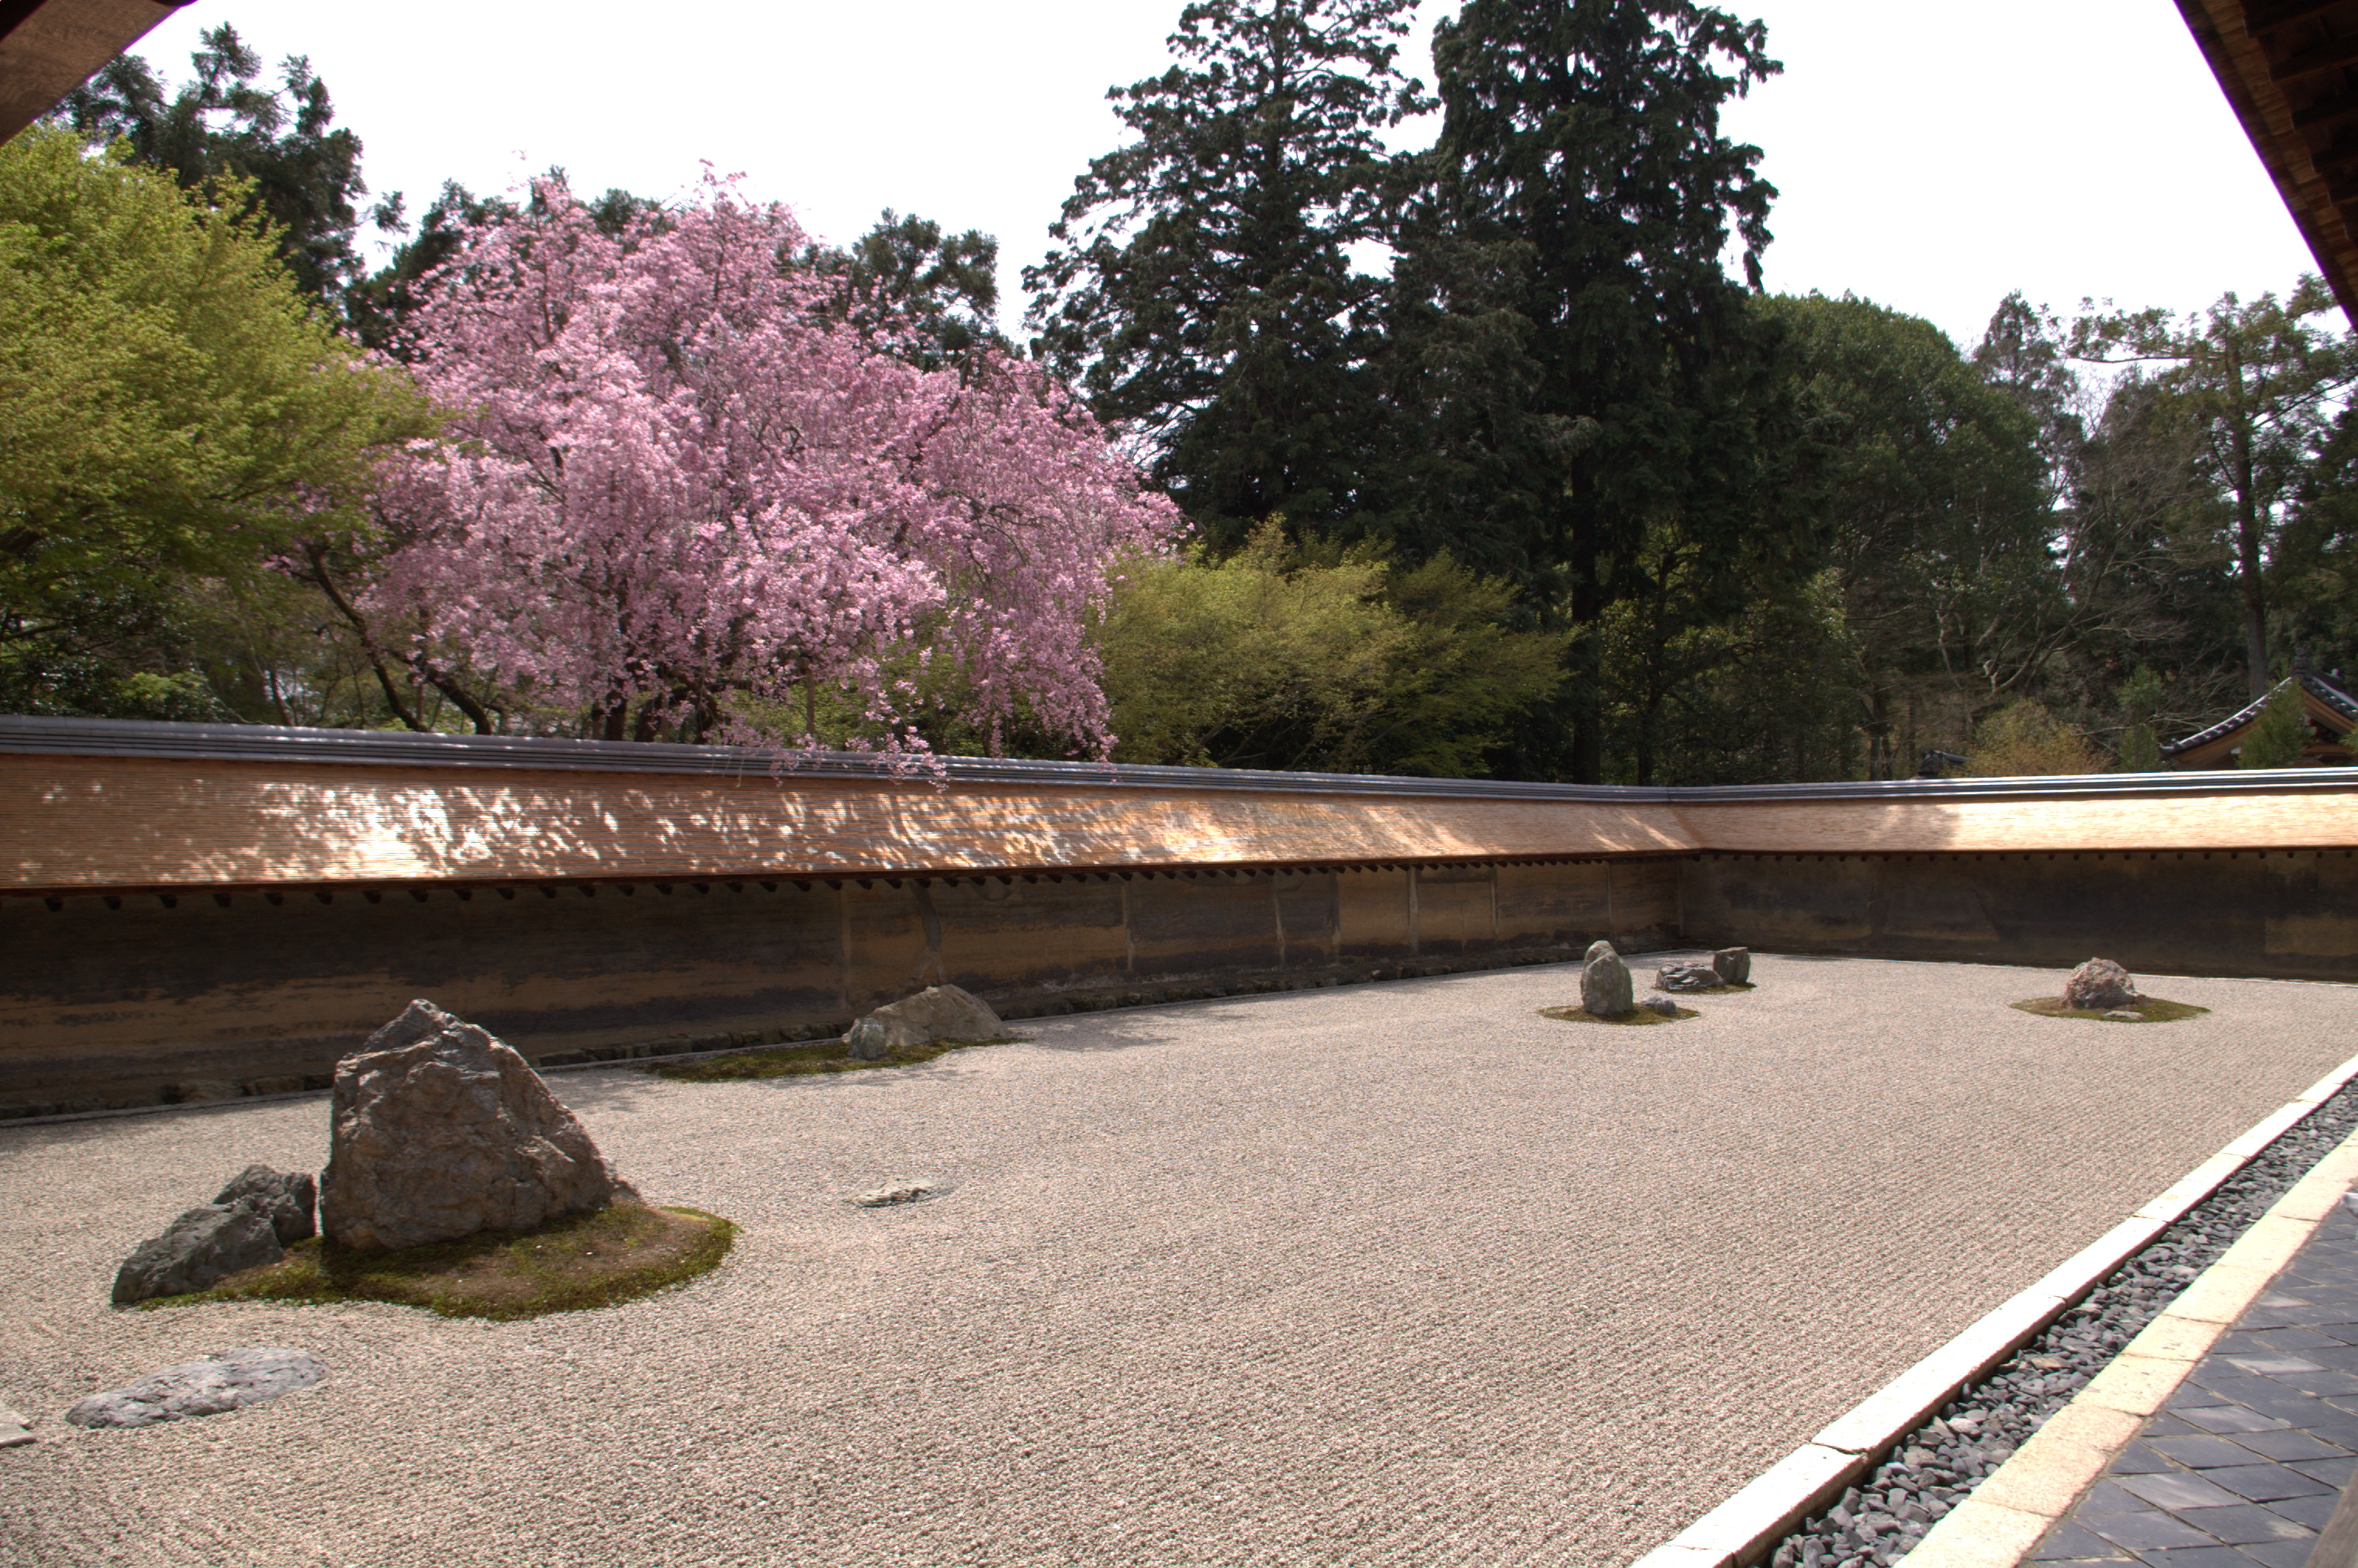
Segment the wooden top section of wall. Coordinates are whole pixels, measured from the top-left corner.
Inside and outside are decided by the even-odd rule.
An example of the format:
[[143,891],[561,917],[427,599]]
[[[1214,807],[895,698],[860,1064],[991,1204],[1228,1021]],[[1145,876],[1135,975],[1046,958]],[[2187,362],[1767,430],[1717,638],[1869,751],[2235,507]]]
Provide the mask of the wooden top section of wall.
[[283,730],[302,745],[178,726],[74,725],[0,719],[0,893],[34,894],[542,881],[679,881],[1624,858],[1702,853],[1816,854],[2358,848],[2358,769],[2036,780],[1973,780],[1664,790],[983,762],[956,765],[946,779],[882,776],[853,759],[807,773],[720,767],[722,752],[430,743]]

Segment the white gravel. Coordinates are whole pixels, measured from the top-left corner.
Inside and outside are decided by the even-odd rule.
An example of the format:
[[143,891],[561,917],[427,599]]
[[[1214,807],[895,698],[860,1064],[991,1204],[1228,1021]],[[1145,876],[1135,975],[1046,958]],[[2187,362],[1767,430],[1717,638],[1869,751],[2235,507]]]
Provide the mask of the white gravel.
[[[629,1307],[499,1325],[386,1306],[114,1311],[104,1304],[115,1261],[250,1161],[324,1162],[325,1098],[0,1130],[0,1400],[32,1418],[38,1444],[0,1453],[0,1564],[1623,1564],[1657,1544],[1903,1368],[2093,1237],[2358,1048],[2358,988],[2284,982],[2158,979],[2147,989],[2217,1010],[2186,1023],[2129,1026],[2030,1017],[2004,1003],[2060,989],[2060,974],[2010,968],[1761,957],[1752,994],[1694,998],[1700,1020],[1625,1030],[1535,1017],[1578,998],[1575,968],[1523,969],[1022,1022],[1030,1044],[962,1051],[917,1068],[741,1085],[670,1085],[624,1068],[550,1080],[649,1198],[715,1209],[745,1227],[731,1259],[704,1281]],[[252,1343],[309,1348],[333,1368],[325,1385],[255,1409],[138,1431],[79,1431],[59,1418],[74,1400],[208,1352]],[[939,1196],[870,1210],[849,1200],[898,1179],[941,1183]]]

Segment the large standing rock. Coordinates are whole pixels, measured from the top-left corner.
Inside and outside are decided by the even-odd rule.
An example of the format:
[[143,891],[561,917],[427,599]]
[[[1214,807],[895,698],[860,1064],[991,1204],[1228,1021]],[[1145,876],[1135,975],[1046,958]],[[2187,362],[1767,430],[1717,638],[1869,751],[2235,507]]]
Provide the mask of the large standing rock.
[[319,1226],[332,1244],[371,1249],[408,1248],[491,1230],[522,1232],[566,1214],[638,1197],[598,1150],[581,1124],[516,1052],[487,1033],[420,1000],[338,1065],[332,1089],[330,1159],[320,1183]]
[[2108,959],[2093,958],[2076,968],[2066,980],[2063,999],[2068,1009],[2099,1011],[2120,1008],[2142,1000],[2131,977],[2123,967]]
[[247,1167],[211,1200],[219,1206],[245,1203],[261,1210],[268,1218],[282,1248],[310,1237],[315,1233],[314,1216],[316,1184],[309,1173],[284,1173],[259,1162]]
[[1594,1016],[1614,1018],[1625,1016],[1634,1009],[1634,985],[1628,967],[1608,942],[1601,941],[1591,946],[1582,971],[1582,1009]]
[[1723,983],[1736,985],[1748,983],[1751,957],[1748,947],[1733,947],[1714,952],[1710,963]]
[[881,1060],[890,1049],[923,1046],[936,1041],[980,1042],[998,1038],[1005,1032],[1002,1022],[989,1005],[956,985],[941,985],[877,1009],[856,1022],[845,1038],[849,1054],[860,1060]]
[[159,1236],[141,1243],[119,1267],[111,1299],[114,1305],[128,1305],[155,1297],[204,1290],[228,1275],[280,1260],[285,1253],[267,1213],[256,1204],[206,1205],[184,1212]]
[[90,1396],[69,1409],[65,1420],[83,1427],[135,1427],[206,1415],[263,1402],[321,1381],[328,1372],[325,1365],[306,1350],[254,1346],[219,1353],[198,1361],[168,1368],[123,1389]]

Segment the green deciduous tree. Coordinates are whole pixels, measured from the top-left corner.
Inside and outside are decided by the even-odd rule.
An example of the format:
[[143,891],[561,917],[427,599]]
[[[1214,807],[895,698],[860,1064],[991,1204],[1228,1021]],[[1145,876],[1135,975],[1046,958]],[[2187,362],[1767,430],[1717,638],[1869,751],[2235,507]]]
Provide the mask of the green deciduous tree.
[[2277,684],[2238,750],[2238,766],[2248,769],[2272,769],[2299,766],[2311,731],[2298,681],[2287,680]]
[[1297,531],[1340,527],[1362,507],[1377,405],[1363,367],[1371,342],[1363,316],[1379,281],[1353,270],[1350,247],[1388,236],[1379,133],[1423,105],[1419,90],[1395,65],[1412,0],[1197,0],[1184,9],[1170,45],[1180,61],[1161,76],[1109,93],[1135,140],[1091,163],[1052,231],[1057,248],[1024,274],[1037,349],[1061,373],[1077,376],[1101,419],[1130,428],[1152,448],[1151,472],[1211,538],[1232,548],[1257,519],[1282,513]]
[[[1741,244],[1747,278],[1756,283],[1773,189],[1758,174],[1759,150],[1720,135],[1723,105],[1776,70],[1760,27],[1689,0],[1473,0],[1435,32],[1434,57],[1444,121],[1435,147],[1412,165],[1391,298],[1391,395],[1401,416],[1391,534],[1411,553],[1445,548],[1480,571],[1510,576],[1540,627],[1591,626],[1617,601],[1660,590],[1644,573],[1648,540],[1675,532],[1693,603],[1724,616],[1747,601],[1747,580],[1807,565],[1776,396],[1773,336],[1721,262],[1732,240]],[[1562,702],[1544,722],[1527,726],[1508,765],[1528,776],[1603,777],[1606,728],[1597,637],[1575,642]]]
[[1099,634],[1121,762],[1466,776],[1482,773],[1484,754],[1521,714],[1546,699],[1561,679],[1562,636],[1502,629],[1512,589],[1441,557],[1394,569],[1376,545],[1293,546],[1274,519],[1225,560],[1199,546],[1184,559],[1139,562],[1117,589]]
[[109,671],[177,678],[192,630],[194,584],[252,585],[262,579],[267,557],[305,535],[359,527],[376,459],[389,445],[430,430],[428,411],[406,377],[367,365],[294,287],[239,186],[222,187],[213,204],[116,154],[91,157],[74,135],[38,127],[0,147],[0,644],[19,706],[102,706]]

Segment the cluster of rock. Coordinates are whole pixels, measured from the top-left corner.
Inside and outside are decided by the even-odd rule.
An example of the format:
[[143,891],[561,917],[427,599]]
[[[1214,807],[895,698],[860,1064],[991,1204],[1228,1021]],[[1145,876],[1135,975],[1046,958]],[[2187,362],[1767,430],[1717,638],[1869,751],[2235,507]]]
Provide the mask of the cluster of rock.
[[[1630,970],[1608,941],[1599,940],[1587,948],[1582,970],[1582,1010],[1597,1018],[1622,1018],[1643,1007],[1669,1015],[1676,1015],[1677,1004],[1667,996],[1636,1000]],[[1748,948],[1736,947],[1715,952],[1708,962],[1688,962],[1664,966],[1657,970],[1656,989],[1665,991],[1694,991],[1748,982],[1750,957]]]
[[1734,947],[1714,952],[1708,960],[1686,961],[1661,967],[1657,970],[1656,988],[1664,991],[1685,992],[1710,990],[1724,986],[1748,984],[1750,958],[1749,948]]
[[1001,1038],[1005,1025],[990,1005],[956,985],[939,985],[879,1008],[856,1022],[845,1037],[848,1054],[858,1060],[879,1061],[894,1048],[918,1048],[942,1040],[974,1044]]
[[309,1173],[283,1172],[254,1163],[229,1183],[211,1203],[185,1211],[159,1235],[141,1243],[118,1269],[111,1298],[116,1306],[158,1297],[203,1290],[233,1273],[281,1260],[286,1247],[314,1235],[315,1183]]
[[2113,961],[2100,957],[2088,960],[2072,970],[2065,982],[2063,1000],[2067,1008],[2076,1011],[2127,1010],[2145,1000],[2136,989],[2133,978],[2123,967]]

